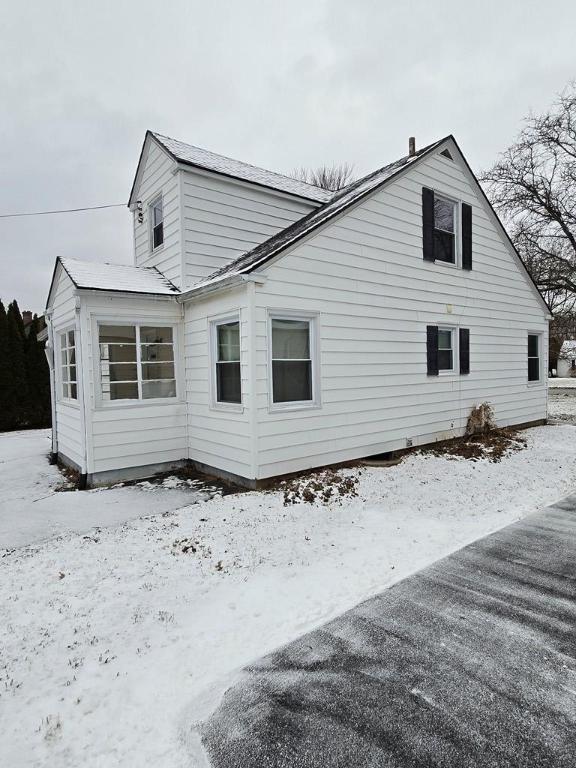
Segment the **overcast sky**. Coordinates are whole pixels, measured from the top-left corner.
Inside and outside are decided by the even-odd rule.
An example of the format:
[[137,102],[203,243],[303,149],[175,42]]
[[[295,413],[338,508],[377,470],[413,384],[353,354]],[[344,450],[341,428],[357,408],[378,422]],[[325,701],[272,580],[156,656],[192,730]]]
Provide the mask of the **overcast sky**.
[[[387,0],[242,0],[238,2],[175,0],[126,2],[122,0],[17,2],[0,1],[0,214],[126,202],[146,128],[273,170],[289,173],[294,167],[348,161],[359,175],[406,154],[408,136],[416,135],[418,147],[453,132],[475,171],[487,166],[514,138],[526,113],[542,111],[576,74],[574,46],[576,3],[562,0],[537,1]],[[17,298],[22,308],[42,312],[56,255],[125,263],[132,262],[131,217],[126,207],[108,211],[0,220],[0,297],[6,301]]]

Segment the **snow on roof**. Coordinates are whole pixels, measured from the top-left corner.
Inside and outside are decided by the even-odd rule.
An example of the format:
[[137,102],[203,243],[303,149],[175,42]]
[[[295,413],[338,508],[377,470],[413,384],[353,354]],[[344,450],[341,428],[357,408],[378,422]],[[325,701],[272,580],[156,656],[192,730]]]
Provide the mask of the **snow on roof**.
[[59,261],[77,288],[110,291],[152,294],[161,295],[171,295],[178,293],[178,289],[171,283],[155,268],[143,268],[126,265],[105,263],[90,262],[69,258],[58,258]]
[[562,356],[569,359],[576,358],[576,340],[567,340],[562,343],[561,352]]
[[283,192],[323,203],[331,199],[334,193],[290,177],[250,165],[171,138],[157,133],[151,132],[155,139],[176,159],[185,163],[263,186],[273,188]]
[[403,169],[444,142],[445,138],[426,146],[412,156],[405,156],[394,162],[377,170],[350,184],[334,194],[331,200],[313,211],[259,245],[235,259],[209,276],[193,288],[199,288],[219,281],[227,277],[251,271],[314,230],[358,201]]

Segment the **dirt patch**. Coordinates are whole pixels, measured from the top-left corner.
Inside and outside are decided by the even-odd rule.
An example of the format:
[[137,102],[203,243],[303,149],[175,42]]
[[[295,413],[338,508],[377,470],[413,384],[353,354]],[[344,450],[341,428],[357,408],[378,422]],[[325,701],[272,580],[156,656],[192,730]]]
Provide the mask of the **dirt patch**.
[[497,429],[484,434],[470,435],[450,440],[421,449],[418,453],[429,454],[451,458],[462,458],[473,460],[487,459],[492,462],[500,462],[505,455],[524,449],[528,441],[515,429]]
[[344,475],[337,471],[327,469],[319,473],[302,477],[295,477],[280,484],[280,489],[283,493],[285,506],[303,502],[312,504],[318,502],[325,504],[333,502],[340,502],[344,499],[358,496],[357,489],[358,477],[354,475]]

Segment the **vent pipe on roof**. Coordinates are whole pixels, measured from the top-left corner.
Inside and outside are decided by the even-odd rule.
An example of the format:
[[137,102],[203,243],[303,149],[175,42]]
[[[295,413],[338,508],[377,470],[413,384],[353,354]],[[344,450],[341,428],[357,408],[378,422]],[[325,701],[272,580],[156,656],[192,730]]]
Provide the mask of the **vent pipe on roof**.
[[416,155],[416,148],[415,137],[410,137],[409,140],[409,147],[408,154],[411,158],[412,157]]

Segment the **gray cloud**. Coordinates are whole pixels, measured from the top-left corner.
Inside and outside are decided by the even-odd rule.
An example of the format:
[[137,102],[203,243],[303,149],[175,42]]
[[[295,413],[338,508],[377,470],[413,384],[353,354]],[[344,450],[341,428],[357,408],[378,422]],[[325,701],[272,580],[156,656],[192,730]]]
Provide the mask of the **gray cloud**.
[[[476,169],[487,165],[512,140],[525,113],[543,109],[574,75],[573,42],[576,8],[571,2],[476,3],[325,0],[284,4],[253,0],[205,3],[176,0],[168,2],[49,2],[3,5],[0,35],[0,213],[126,202],[145,130],[150,128],[234,157],[286,173],[296,166],[348,161],[362,174],[405,153],[408,135],[416,135],[420,145],[452,131]],[[130,263],[132,258],[131,221],[127,208],[108,211],[0,221],[0,296],[6,301],[16,296],[24,309],[42,310],[56,255]]]

